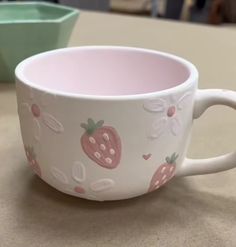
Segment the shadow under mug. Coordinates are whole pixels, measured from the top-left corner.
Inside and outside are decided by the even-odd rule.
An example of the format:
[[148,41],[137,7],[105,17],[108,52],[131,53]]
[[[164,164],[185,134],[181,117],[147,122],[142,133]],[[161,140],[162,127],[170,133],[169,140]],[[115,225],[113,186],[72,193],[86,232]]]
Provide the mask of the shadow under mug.
[[194,65],[180,57],[156,51],[138,48],[103,46],[89,46],[55,50],[30,57],[19,64],[16,69],[17,95],[18,107],[22,136],[29,165],[43,180],[60,191],[83,198],[102,201],[124,199],[134,197],[155,190],[162,186],[175,176],[183,176],[212,173],[230,169],[236,166],[236,154],[232,153],[213,158],[198,160],[185,158],[188,146],[193,119],[198,118],[210,106],[220,104],[236,108],[236,92],[218,89],[198,90],[198,72]]

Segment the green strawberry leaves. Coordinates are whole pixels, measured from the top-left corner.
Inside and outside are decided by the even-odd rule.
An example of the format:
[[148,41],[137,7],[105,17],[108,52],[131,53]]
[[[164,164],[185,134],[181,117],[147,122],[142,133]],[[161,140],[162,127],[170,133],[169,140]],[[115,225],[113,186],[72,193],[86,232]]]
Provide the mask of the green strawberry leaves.
[[168,164],[172,163],[171,162],[171,159],[169,157],[165,157],[167,158],[165,159]]
[[96,123],[96,128],[101,128],[103,126],[104,122],[105,121],[101,120]]
[[93,119],[89,118],[88,117],[87,124],[85,123],[81,123],[80,126],[85,129],[85,130],[88,135],[92,135],[95,131],[97,129],[102,127],[104,123],[104,121],[103,120],[99,120],[96,124]]
[[87,123],[88,121],[88,126],[91,127],[95,126],[95,122],[92,120],[94,119],[88,118]]
[[83,123],[81,123],[80,126],[86,130],[87,130],[87,124]]
[[166,162],[169,164],[175,164],[177,159],[179,156],[178,154],[174,153],[170,156],[172,157],[166,157]]

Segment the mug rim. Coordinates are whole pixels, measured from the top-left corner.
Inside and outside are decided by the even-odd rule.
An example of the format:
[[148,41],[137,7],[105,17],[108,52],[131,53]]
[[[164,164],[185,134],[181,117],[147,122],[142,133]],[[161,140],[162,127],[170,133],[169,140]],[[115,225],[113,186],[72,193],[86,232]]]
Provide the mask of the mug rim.
[[[68,98],[74,98],[88,100],[108,100],[112,101],[129,100],[136,100],[148,98],[157,96],[161,96],[189,88],[191,84],[198,81],[199,74],[197,69],[194,64],[183,58],[166,52],[163,52],[150,49],[134,47],[122,46],[111,46],[100,45],[96,46],[85,46],[62,48],[48,51],[37,54],[29,57],[25,59],[18,64],[15,69],[15,79],[28,86],[32,88],[43,92],[49,94],[56,95]],[[32,82],[25,77],[23,71],[25,66],[30,66],[30,62],[38,58],[45,57],[52,54],[61,53],[69,51],[86,50],[98,50],[103,50],[110,49],[114,50],[133,51],[140,52],[162,56],[175,61],[185,66],[189,70],[189,75],[187,79],[178,85],[167,89],[146,93],[135,94],[121,95],[94,95],[65,92],[58,90],[45,87]]]

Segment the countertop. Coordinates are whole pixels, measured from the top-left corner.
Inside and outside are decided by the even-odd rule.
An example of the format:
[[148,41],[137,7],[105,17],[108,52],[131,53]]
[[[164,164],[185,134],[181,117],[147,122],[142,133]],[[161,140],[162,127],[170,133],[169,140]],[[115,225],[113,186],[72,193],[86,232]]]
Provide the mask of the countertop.
[[[0,247],[34,247],[38,246],[49,247],[73,246],[71,247],[114,246],[144,247],[159,246],[177,247],[184,246],[188,247],[207,246],[232,247],[236,246],[236,169],[216,174],[183,178],[176,179],[160,190],[134,199],[112,202],[94,202],[69,196],[55,190],[35,176],[28,167],[24,154],[16,108],[16,98],[14,84],[0,84]],[[152,19],[88,12],[82,12],[71,39],[70,46],[83,45],[119,45],[143,47],[170,52],[188,59],[198,67],[200,74],[199,88],[221,88],[236,89],[236,34],[235,30]],[[218,106],[208,110],[199,120],[195,121],[191,145],[187,156],[194,158],[203,158],[222,154],[229,151],[233,151],[236,145],[236,114],[232,109]]]

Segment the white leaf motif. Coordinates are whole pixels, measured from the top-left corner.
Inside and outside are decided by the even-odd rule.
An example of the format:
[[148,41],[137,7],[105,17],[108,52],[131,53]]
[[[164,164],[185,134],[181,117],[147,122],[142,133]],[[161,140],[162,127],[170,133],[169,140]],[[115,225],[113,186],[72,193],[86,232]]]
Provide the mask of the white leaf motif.
[[29,87],[29,96],[31,100],[34,99],[34,89],[31,87]]
[[167,118],[165,117],[162,118],[157,120],[152,123],[152,125],[151,129],[148,130],[148,138],[153,139],[158,139],[163,133],[166,127],[167,123]]
[[95,201],[99,200],[96,198],[98,197],[96,197],[93,195],[87,195],[87,199]]
[[179,98],[177,105],[178,110],[182,110],[184,106],[185,103],[186,105],[186,100],[190,97],[191,93],[192,92],[188,92],[186,93],[182,96]]
[[92,191],[93,190],[95,192],[100,192],[105,191],[110,189],[114,186],[115,182],[113,180],[109,179],[102,179],[98,180],[92,183],[90,187]]
[[170,127],[172,134],[176,136],[180,133],[181,129],[181,125],[178,119],[176,118],[172,118],[174,119],[171,119],[170,123]]
[[80,162],[75,162],[75,163],[72,167],[72,176],[75,181],[79,183],[83,182],[85,180],[86,176],[85,166]]
[[164,111],[166,107],[166,102],[162,99],[150,99],[145,102],[143,106],[146,111],[151,112],[164,112]]
[[56,100],[56,95],[47,93],[46,92],[42,92],[44,93],[41,93],[40,102],[42,106],[46,106],[50,104],[52,104],[52,102]]
[[33,134],[36,141],[40,141],[41,133],[41,129],[40,124],[38,120],[34,118],[33,121]]
[[68,184],[68,179],[64,173],[62,171],[55,167],[52,167],[51,170],[51,172],[54,178],[56,179],[60,182],[64,184]]
[[51,115],[47,113],[43,113],[43,123],[49,128],[53,131],[57,133],[60,133],[64,131],[64,127],[63,126],[56,118]]
[[19,107],[19,111],[23,114],[21,115],[27,116],[28,114],[28,117],[31,111],[30,106],[28,103],[24,102],[25,103],[21,103]]

